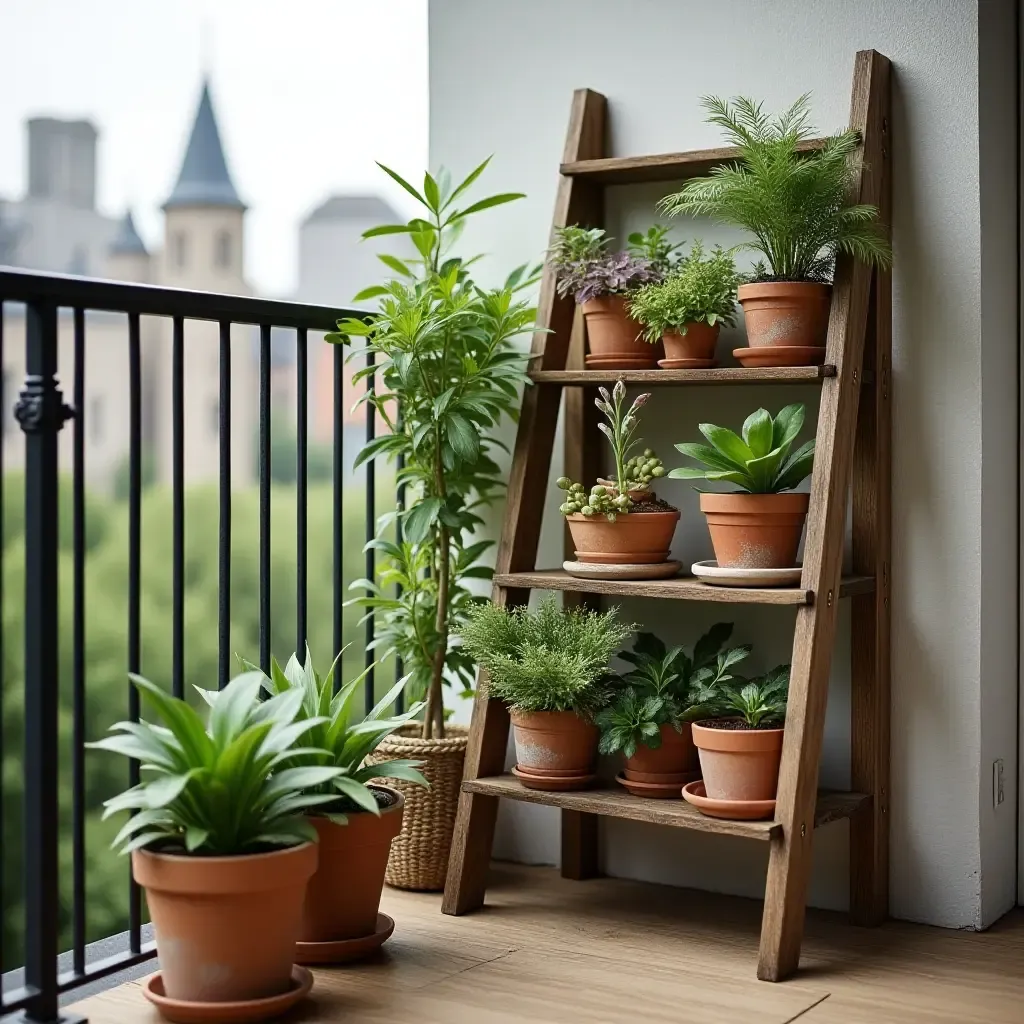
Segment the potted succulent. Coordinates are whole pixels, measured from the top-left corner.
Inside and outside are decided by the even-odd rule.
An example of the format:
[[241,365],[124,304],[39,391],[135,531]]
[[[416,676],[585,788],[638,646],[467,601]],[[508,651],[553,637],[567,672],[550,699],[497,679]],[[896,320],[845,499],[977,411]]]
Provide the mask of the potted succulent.
[[722,650],[734,627],[729,623],[718,623],[698,640],[690,657],[680,645],[670,649],[655,635],[643,632],[637,638],[632,651],[622,652],[620,657],[635,667],[616,681],[614,695],[609,706],[597,714],[596,721],[601,731],[599,751],[604,754],[622,753],[626,760],[620,781],[630,792],[640,796],[679,798],[681,786],[699,774],[696,751],[691,735],[690,722],[709,713],[708,699],[733,677],[730,670],[750,654],[749,644]]
[[588,369],[625,369],[654,368],[658,352],[640,338],[640,326],[629,317],[626,304],[628,294],[643,285],[660,280],[668,269],[675,246],[666,240],[666,229],[655,226],[646,235],[632,234],[627,250],[609,252],[610,242],[603,229],[573,225],[556,229],[554,244],[549,251],[550,260],[558,278],[559,295],[573,294],[583,313],[586,324],[589,352],[585,361]]
[[557,486],[568,493],[559,510],[566,518],[579,561],[602,564],[629,565],[662,563],[668,560],[673,535],[680,516],[679,511],[657,497],[650,488],[651,480],[664,476],[665,470],[651,449],[645,449],[642,455],[630,457],[630,453],[642,443],[638,437],[639,411],[649,398],[650,394],[641,394],[627,408],[625,384],[619,380],[611,392],[602,387],[594,403],[608,422],[597,425],[612,446],[616,473],[615,480],[598,481],[587,495],[582,484],[563,477],[558,479]]
[[258,699],[263,674],[247,671],[212,698],[207,725],[190,705],[140,676],[130,677],[144,700],[165,723],[162,728],[145,721],[116,723],[110,736],[89,745],[138,760],[143,781],[105,803],[105,817],[123,811],[134,812],[113,842],[131,856],[134,879],[145,889],[161,966],[162,995],[176,1004],[233,1003],[272,999],[295,987],[292,964],[301,927],[306,884],[317,868],[317,832],[302,814],[311,806],[333,800],[333,795],[311,796],[309,791],[341,775],[334,764],[287,766],[323,717],[300,718],[301,693],[285,693],[263,702]]
[[606,705],[609,695],[608,661],[621,644],[631,635],[633,627],[618,622],[616,608],[600,614],[583,608],[562,610],[550,596],[533,612],[526,605],[509,608],[488,603],[475,608],[461,632],[464,648],[488,674],[490,694],[508,704],[514,730],[517,761],[514,773],[527,789],[571,790],[587,786],[593,779],[599,736],[593,717]]
[[762,255],[748,281],[738,289],[750,347],[733,353],[746,365],[771,366],[805,365],[823,362],[831,295],[831,282],[836,256],[842,253],[869,264],[886,267],[891,263],[891,249],[876,206],[850,203],[850,188],[856,171],[852,159],[861,141],[855,130],[840,131],[812,150],[806,144],[815,134],[809,123],[808,98],[806,94],[776,118],[764,113],[762,105],[742,96],[729,101],[707,96],[702,100],[711,122],[721,127],[740,152],[740,161],[713,168],[707,177],[694,179],[659,204],[667,213],[706,216],[747,229],[755,238],[744,246]]
[[674,447],[705,468],[682,467],[671,470],[668,476],[679,479],[698,479],[735,484],[740,491],[728,493],[700,492],[700,509],[705,513],[718,566],[748,569],[774,569],[794,566],[809,502],[809,494],[792,492],[811,472],[816,441],[811,439],[792,452],[791,447],[802,429],[806,408],[800,403],[784,407],[774,418],[763,407],[748,416],[742,427],[742,438],[727,428],[705,423],[698,427],[709,444],[683,443]]
[[335,775],[305,789],[296,801],[319,838],[319,864],[307,887],[298,950],[299,962],[331,962],[332,952],[347,958],[352,941],[377,933],[378,911],[392,842],[401,830],[405,801],[402,793],[379,783],[382,778],[398,779],[425,787],[419,760],[395,759],[369,764],[365,761],[384,739],[423,711],[423,702],[413,704],[404,714],[384,718],[407,682],[402,678],[360,722],[352,719],[352,701],[365,679],[367,670],[335,692],[334,675],[341,653],[323,678],[316,672],[307,646],[304,665],[293,654],[283,669],[272,657],[270,674],[263,677],[263,688],[272,698],[290,694],[302,696],[295,722],[309,724],[303,748],[295,752],[286,765],[319,765],[336,769]]
[[[790,666],[782,665],[738,688],[725,686],[710,702],[715,714],[692,724],[693,740],[698,749],[705,793],[707,800],[756,803],[775,801],[784,730]],[[743,808],[735,806],[734,811],[743,814]]]
[[666,369],[708,368],[716,365],[715,352],[721,325],[735,325],[737,287],[741,279],[731,254],[717,246],[706,257],[701,243],[696,241],[688,255],[678,261],[663,281],[642,286],[629,300],[628,310],[631,317],[643,325],[643,338],[650,344],[664,343],[665,358],[658,365]]

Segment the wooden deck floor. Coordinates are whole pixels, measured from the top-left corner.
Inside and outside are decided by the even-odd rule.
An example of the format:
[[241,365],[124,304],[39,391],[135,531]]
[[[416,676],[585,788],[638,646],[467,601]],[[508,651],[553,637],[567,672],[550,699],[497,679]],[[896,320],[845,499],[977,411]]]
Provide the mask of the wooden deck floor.
[[[775,986],[754,979],[761,905],[752,901],[619,880],[563,881],[553,869],[497,865],[485,910],[457,919],[439,914],[439,896],[386,890],[382,907],[398,921],[394,936],[376,960],[348,968],[318,971],[311,999],[286,1019],[289,1024],[368,1022],[375,1024],[549,1024],[646,1021],[650,1024],[782,1024],[799,1019],[800,1024],[1020,1024],[1024,1019],[1024,909],[1013,912],[985,934],[954,932],[894,922],[872,931],[852,928],[841,914],[810,913],[801,970],[795,979]],[[77,1004],[93,1024],[157,1024],[135,981]]]

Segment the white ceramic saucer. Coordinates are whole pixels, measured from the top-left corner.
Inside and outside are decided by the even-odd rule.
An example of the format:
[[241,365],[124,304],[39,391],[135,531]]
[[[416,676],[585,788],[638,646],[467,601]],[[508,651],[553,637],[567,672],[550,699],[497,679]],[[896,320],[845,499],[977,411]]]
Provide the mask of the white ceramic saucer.
[[799,585],[803,568],[799,566],[783,568],[720,568],[715,560],[706,560],[693,563],[691,567],[692,574],[706,583],[723,586],[746,587],[778,587]]
[[594,563],[568,560],[563,563],[563,568],[569,575],[583,579],[616,580],[652,580],[676,577],[683,565],[677,561],[670,561],[646,564],[616,564]]

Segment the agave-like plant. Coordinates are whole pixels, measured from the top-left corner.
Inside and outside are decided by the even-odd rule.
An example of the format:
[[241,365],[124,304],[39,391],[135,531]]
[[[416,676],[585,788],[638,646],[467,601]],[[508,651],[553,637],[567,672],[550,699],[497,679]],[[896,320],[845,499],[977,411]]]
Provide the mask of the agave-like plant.
[[742,426],[742,437],[727,428],[705,423],[699,424],[699,429],[711,446],[699,443],[682,443],[674,446],[681,453],[702,464],[706,468],[681,467],[671,470],[667,476],[678,479],[700,479],[732,483],[748,493],[770,494],[796,488],[812,471],[815,446],[813,438],[794,451],[790,450],[804,424],[805,408],[801,403],[784,407],[774,418],[762,407],[749,415]]
[[[116,723],[111,729],[112,735],[86,746],[116,753],[140,761],[144,781],[105,802],[104,818],[123,811],[135,812],[111,844],[126,854],[139,847],[207,856],[242,855],[316,840],[316,832],[302,816],[314,804],[330,802],[335,796],[310,794],[339,776],[343,770],[328,760],[327,752],[314,748],[309,734],[325,721],[320,716],[300,717],[302,693],[288,691],[262,703],[258,697],[264,678],[261,672],[246,672],[234,678],[222,691],[212,693],[195,687],[211,706],[207,725],[186,701],[172,696],[142,676],[130,676],[143,699],[166,724],[162,727],[145,721]],[[301,740],[306,763],[292,766]]]

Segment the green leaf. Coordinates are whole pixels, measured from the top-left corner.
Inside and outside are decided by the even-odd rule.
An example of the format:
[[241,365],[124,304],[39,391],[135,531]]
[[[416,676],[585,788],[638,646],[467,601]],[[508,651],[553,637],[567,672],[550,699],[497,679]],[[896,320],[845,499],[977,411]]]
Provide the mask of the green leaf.
[[388,294],[389,290],[385,287],[381,286],[372,286],[359,291],[353,298],[353,302],[359,302]]
[[480,451],[479,435],[470,422],[460,414],[453,413],[448,416],[447,422],[448,428],[448,438],[456,454],[465,462],[474,462]]
[[769,454],[772,449],[773,425],[772,420],[766,409],[760,408],[749,415],[743,424],[742,435],[747,446],[755,459],[761,458]]
[[178,798],[189,783],[202,769],[194,768],[187,772],[179,775],[165,775],[146,784],[145,790],[148,807],[154,810],[163,808]]
[[436,520],[443,503],[440,498],[432,497],[423,499],[416,504],[403,518],[403,528],[406,539],[411,543],[418,543],[424,540]]
[[440,207],[440,191],[437,183],[433,177],[427,172],[425,172],[423,186],[423,194],[429,207],[433,212],[437,213]]
[[414,187],[395,171],[383,164],[377,161],[377,165],[397,183],[422,204],[426,206],[429,205],[419,191],[417,191]]
[[449,224],[456,219],[461,219],[475,213],[525,197],[524,193],[503,193],[488,197],[473,204],[465,209],[452,214],[449,220]]
[[748,461],[754,457],[750,449],[742,439],[729,429],[702,422],[699,426],[700,431],[720,454],[730,460],[737,469],[743,469]]
[[185,832],[185,844],[186,850],[190,853],[194,853],[202,847],[207,841],[210,834],[208,829],[201,828],[197,826],[189,826]]
[[[378,253],[377,258],[392,270],[405,277],[414,278],[415,276],[408,266],[402,261],[396,257],[386,254]],[[386,294],[389,290],[386,288],[379,288],[378,294]]]
[[338,776],[333,779],[333,787],[365,810],[370,812],[377,816],[380,816],[380,809],[372,792],[364,786],[350,778],[343,776]]
[[445,204],[446,209],[456,198],[467,190],[481,175],[493,157],[489,156],[470,173],[454,190]]
[[772,448],[784,447],[792,443],[799,434],[804,422],[805,414],[805,408],[803,404],[792,404],[783,408],[774,419],[773,426]]
[[364,231],[361,236],[364,240],[374,237],[392,234],[405,233],[411,233],[418,229],[411,224],[391,224],[389,225],[380,225]]

